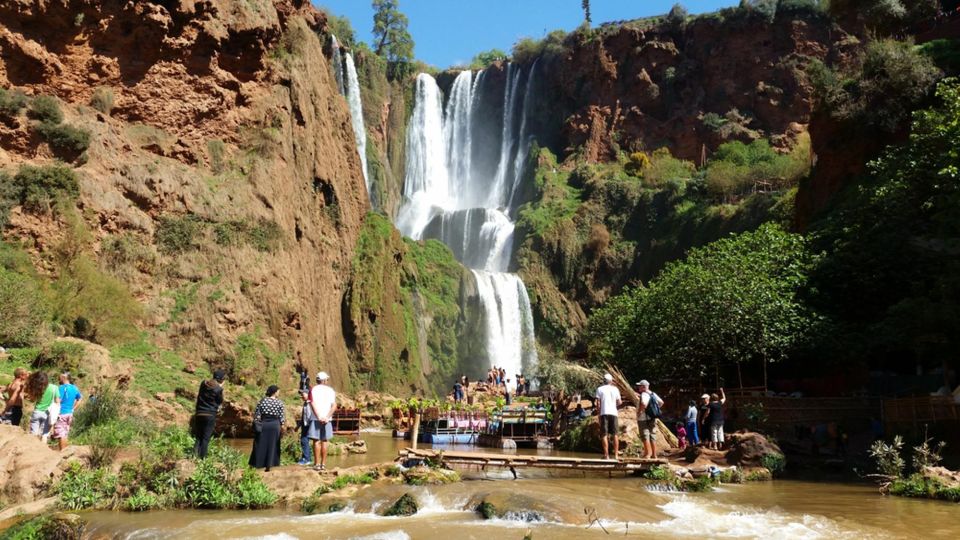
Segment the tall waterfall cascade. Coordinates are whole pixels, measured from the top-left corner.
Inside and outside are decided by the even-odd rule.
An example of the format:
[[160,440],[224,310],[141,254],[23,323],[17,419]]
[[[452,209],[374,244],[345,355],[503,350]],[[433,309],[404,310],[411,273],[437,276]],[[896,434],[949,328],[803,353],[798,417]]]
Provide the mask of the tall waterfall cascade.
[[[525,285],[517,275],[509,271],[513,252],[514,223],[511,217],[517,186],[520,182],[531,138],[526,131],[527,106],[532,97],[536,63],[527,70],[508,63],[506,83],[503,90],[499,148],[481,148],[478,123],[490,121],[491,96],[482,96],[486,72],[462,71],[453,82],[444,108],[444,97],[434,78],[421,72],[416,79],[415,102],[406,137],[404,200],[397,217],[397,226],[403,234],[417,240],[430,238],[442,240],[474,275],[484,321],[485,365],[474,366],[478,374],[493,366],[503,367],[510,378],[519,373],[529,374],[536,366],[537,356],[530,302]],[[480,161],[484,154],[496,160],[496,167],[485,170]]]
[[340,92],[347,100],[351,117],[351,122],[358,154],[360,158],[362,171],[368,195],[371,191],[366,154],[366,136],[358,76],[352,54],[348,52],[341,53],[339,44],[335,36],[331,35],[331,45],[333,53],[333,65],[334,75]]

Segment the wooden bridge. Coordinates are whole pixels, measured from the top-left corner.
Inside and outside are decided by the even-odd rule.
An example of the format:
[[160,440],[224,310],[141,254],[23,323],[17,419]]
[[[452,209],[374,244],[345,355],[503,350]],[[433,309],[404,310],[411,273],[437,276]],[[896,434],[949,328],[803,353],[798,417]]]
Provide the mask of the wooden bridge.
[[618,461],[593,458],[501,454],[493,453],[447,451],[407,448],[401,452],[397,461],[418,460],[437,460],[446,468],[477,472],[509,472],[514,478],[544,476],[601,476],[628,475],[647,471],[656,466],[668,464],[667,459],[622,458]]

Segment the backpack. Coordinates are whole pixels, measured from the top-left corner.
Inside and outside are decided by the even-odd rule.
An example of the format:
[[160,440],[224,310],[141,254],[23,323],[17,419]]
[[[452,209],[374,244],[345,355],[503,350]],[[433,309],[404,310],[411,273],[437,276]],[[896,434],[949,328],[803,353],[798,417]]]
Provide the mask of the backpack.
[[648,419],[652,420],[661,418],[662,414],[661,408],[658,402],[658,396],[654,393],[650,391],[650,399],[648,404],[645,410],[645,413]]

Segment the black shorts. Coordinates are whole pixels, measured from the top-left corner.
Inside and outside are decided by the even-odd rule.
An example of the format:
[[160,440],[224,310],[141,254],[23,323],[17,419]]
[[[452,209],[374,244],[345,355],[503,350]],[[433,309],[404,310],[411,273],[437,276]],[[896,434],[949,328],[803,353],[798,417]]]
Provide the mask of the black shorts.
[[601,432],[603,436],[612,435],[616,436],[618,433],[618,415],[600,415],[600,422]]

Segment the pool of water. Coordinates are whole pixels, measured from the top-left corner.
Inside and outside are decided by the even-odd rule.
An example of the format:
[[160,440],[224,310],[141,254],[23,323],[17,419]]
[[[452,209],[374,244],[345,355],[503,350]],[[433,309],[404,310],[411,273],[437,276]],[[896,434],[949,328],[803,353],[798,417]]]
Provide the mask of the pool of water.
[[[685,538],[869,539],[896,538],[957,538],[960,533],[960,506],[951,503],[880,496],[873,485],[785,480],[724,486],[710,493],[682,493],[658,491],[637,478],[568,478],[562,479],[476,480],[441,486],[414,487],[373,485],[362,488],[345,511],[309,517],[294,511],[169,511],[141,513],[99,512],[88,514],[91,523],[90,538],[152,539],[310,539],[317,538],[375,540],[435,538],[478,539],[521,539],[529,530],[534,538],[555,539],[607,538],[614,536]],[[388,433],[363,433],[369,449],[368,454],[331,457],[331,464],[340,467],[393,460],[409,442],[391,438]],[[473,509],[485,497],[516,498],[517,510],[534,509],[538,515],[517,515],[510,519],[482,520]],[[419,501],[420,513],[404,518],[379,516],[379,511],[405,493],[410,493]],[[519,450],[544,455],[577,455],[553,450]],[[457,450],[470,449],[458,444]]]

